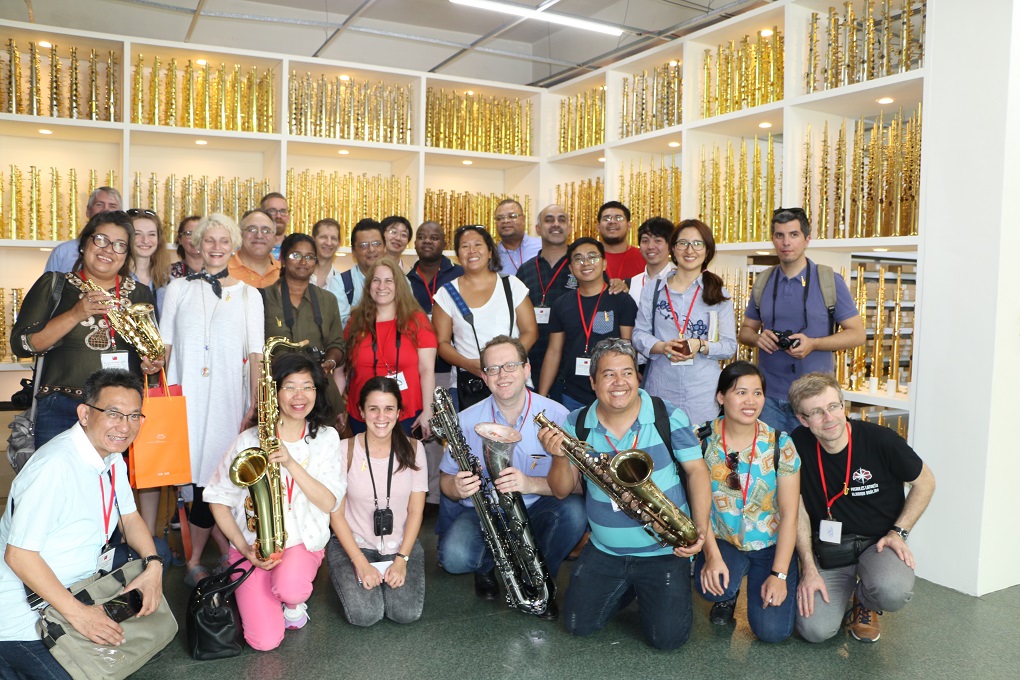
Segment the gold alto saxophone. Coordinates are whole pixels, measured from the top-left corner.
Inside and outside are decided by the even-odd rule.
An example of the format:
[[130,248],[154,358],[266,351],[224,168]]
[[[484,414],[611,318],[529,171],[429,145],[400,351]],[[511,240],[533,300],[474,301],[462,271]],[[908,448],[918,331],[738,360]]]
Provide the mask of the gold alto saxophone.
[[563,435],[562,452],[588,479],[605,493],[623,512],[636,521],[664,547],[686,547],[698,541],[698,531],[691,519],[676,506],[651,479],[655,467],[651,458],[645,451],[631,449],[618,453],[611,460],[607,454],[598,454],[589,444],[574,437],[548,418],[543,411],[534,416],[534,421],[540,428],[549,427]]
[[[111,298],[104,303],[108,306],[107,316],[114,330],[132,345],[141,357],[154,361],[162,358],[165,354],[165,346],[155,321],[153,305],[146,303],[133,304],[126,298]],[[66,278],[83,293],[96,292],[106,295],[110,294],[91,279],[83,280],[76,275],[68,273]]]
[[284,524],[282,483],[279,464],[270,462],[269,457],[280,448],[280,441],[277,435],[279,412],[276,382],[272,379],[271,359],[273,351],[280,346],[296,349],[308,344],[307,339],[296,343],[282,337],[270,337],[265,343],[257,392],[258,432],[259,447],[251,447],[240,452],[230,466],[229,475],[232,484],[249,490],[249,496],[245,501],[248,529],[256,533],[255,547],[262,560],[281,558],[288,536]]
[[[436,388],[433,403],[433,416],[429,421],[436,435],[446,440],[452,456],[462,471],[470,471],[481,479],[481,488],[470,497],[481,523],[483,537],[494,559],[497,573],[505,588],[507,602],[511,607],[535,614],[545,613],[551,599],[555,597],[555,584],[531,532],[527,513],[521,493],[502,494],[482,473],[478,459],[470,450],[464,437],[450,396],[444,388]],[[511,428],[492,423],[481,423],[474,429],[482,437],[486,463],[493,478],[512,461],[514,447],[521,438],[520,433]]]

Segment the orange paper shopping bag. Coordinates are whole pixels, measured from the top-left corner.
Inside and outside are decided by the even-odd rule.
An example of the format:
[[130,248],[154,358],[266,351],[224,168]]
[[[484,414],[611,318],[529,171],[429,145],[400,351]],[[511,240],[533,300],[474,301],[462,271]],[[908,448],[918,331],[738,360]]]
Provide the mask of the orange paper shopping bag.
[[161,374],[160,386],[147,390],[142,409],[146,418],[131,449],[129,470],[132,487],[138,489],[187,484],[191,482],[191,472],[186,407],[186,399],[182,394],[180,385],[166,385],[165,374]]

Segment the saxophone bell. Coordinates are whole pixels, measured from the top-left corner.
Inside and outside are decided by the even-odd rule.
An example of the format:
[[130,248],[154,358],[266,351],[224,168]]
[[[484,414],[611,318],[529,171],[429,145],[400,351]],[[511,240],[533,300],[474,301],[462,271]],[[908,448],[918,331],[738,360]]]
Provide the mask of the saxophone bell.
[[522,435],[513,428],[492,422],[475,424],[475,432],[482,438],[483,446],[483,458],[491,478],[496,479],[503,470],[511,465],[516,444],[522,440]]

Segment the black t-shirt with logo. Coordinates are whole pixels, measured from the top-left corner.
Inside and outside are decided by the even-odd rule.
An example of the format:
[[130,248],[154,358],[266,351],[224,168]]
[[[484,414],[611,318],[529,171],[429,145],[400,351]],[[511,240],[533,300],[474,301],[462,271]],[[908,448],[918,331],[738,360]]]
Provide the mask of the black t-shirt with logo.
[[[842,523],[842,532],[878,537],[888,532],[897,520],[905,502],[904,483],[915,480],[921,473],[923,462],[903,438],[889,428],[868,422],[851,419],[852,455],[848,495],[841,496],[830,508],[833,519]],[[808,428],[802,426],[795,429],[791,435],[801,459],[801,493],[810,518],[812,531],[817,532],[820,521],[827,518],[826,505],[818,469],[817,440]],[[846,476],[848,449],[831,455],[822,447],[821,456],[829,497],[833,497],[842,489]]]
[[[577,358],[590,355],[591,351],[600,340],[620,336],[620,327],[634,327],[636,319],[637,306],[633,299],[625,293],[612,295],[606,290],[601,296],[581,297],[581,305],[584,315],[583,326],[578,307],[578,297],[577,292],[563,295],[552,305],[549,329],[551,333],[564,332],[565,338],[557,379],[564,381],[564,393],[583,403],[591,403],[596,398],[588,375],[575,375]],[[583,327],[591,323],[591,333],[587,343],[589,352],[585,353],[586,338]],[[596,302],[599,309],[595,313]]]

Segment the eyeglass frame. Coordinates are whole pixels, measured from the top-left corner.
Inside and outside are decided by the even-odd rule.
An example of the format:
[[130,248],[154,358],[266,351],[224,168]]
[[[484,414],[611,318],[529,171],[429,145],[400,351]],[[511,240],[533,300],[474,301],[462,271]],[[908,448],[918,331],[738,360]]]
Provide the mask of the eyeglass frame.
[[104,414],[108,420],[118,426],[123,422],[127,422],[133,425],[141,425],[146,420],[146,415],[142,413],[130,414],[125,414],[115,409],[106,409],[95,406],[86,402],[84,405],[88,407]]
[[529,362],[517,360],[519,361],[507,362],[502,364],[486,366],[481,369],[484,374],[493,377],[498,376],[501,370],[508,374],[516,373],[518,369]]
[[516,220],[523,216],[523,213],[510,212],[512,213],[498,214],[494,215],[494,221],[497,223],[504,221],[511,221]]
[[628,220],[625,215],[604,215],[598,219],[600,223],[624,222]]
[[378,248],[384,246],[384,242],[379,240],[372,241],[362,242],[354,244],[354,248],[361,250],[367,250],[370,248]]
[[284,208],[280,209],[276,208],[264,208],[263,211],[272,217],[281,216],[289,216],[290,212],[289,208]]
[[318,261],[318,256],[314,253],[307,254],[303,255],[299,252],[295,251],[292,251],[287,254],[286,259],[296,261],[302,259],[306,261]]
[[276,234],[276,227],[267,227],[269,226],[260,227],[253,225],[242,228],[242,231],[253,236],[259,233],[266,236]]
[[[116,254],[121,255],[127,254],[130,249],[130,245],[128,241],[120,240],[114,240],[105,234],[96,232],[90,235],[89,239],[97,249],[104,249],[108,247]],[[124,249],[118,251],[118,244]],[[105,245],[99,241],[106,241]]]
[[582,265],[586,263],[593,264],[603,259],[603,254],[596,252],[586,254],[579,254],[571,256],[570,260],[572,264]]
[[687,251],[688,246],[695,252],[702,252],[706,247],[707,243],[703,240],[698,239],[691,241],[684,239],[678,239],[675,243],[673,247],[682,251]]
[[285,392],[292,395],[298,393],[306,394],[310,392],[317,392],[317,387],[313,385],[296,386],[294,385],[286,385],[279,388],[279,392]]
[[800,415],[810,422],[824,422],[824,415],[836,416],[840,411],[845,411],[845,402],[842,400],[831,403],[823,408],[817,408],[808,413],[801,412]]

